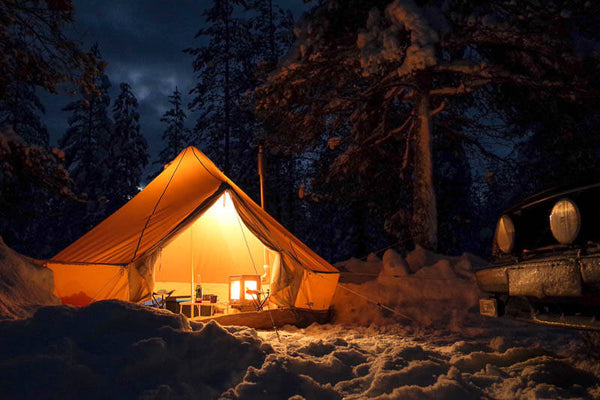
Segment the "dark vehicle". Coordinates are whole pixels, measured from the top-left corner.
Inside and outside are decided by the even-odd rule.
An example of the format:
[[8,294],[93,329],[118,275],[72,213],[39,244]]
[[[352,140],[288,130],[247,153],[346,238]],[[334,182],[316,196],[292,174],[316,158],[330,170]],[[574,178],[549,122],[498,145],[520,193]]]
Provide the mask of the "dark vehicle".
[[538,194],[506,210],[498,221],[495,233],[491,263],[475,273],[479,288],[490,295],[488,299],[480,299],[480,311],[483,316],[506,316],[541,324],[591,330],[600,330],[600,182],[575,188],[550,190]]

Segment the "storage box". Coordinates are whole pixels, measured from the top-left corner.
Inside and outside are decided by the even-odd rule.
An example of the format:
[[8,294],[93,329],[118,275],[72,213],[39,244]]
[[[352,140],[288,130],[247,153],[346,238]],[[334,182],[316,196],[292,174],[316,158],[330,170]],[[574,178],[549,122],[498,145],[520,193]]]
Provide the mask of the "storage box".
[[211,303],[216,303],[218,298],[218,296],[217,295],[209,294],[204,294],[203,297],[203,301],[207,301]]

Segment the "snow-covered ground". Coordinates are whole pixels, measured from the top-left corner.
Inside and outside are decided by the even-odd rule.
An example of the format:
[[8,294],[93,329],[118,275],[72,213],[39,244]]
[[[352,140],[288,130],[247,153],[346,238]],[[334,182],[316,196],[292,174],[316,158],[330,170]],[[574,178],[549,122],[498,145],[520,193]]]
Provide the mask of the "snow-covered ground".
[[[39,308],[31,318],[0,321],[0,399],[256,399],[479,399],[600,398],[600,365],[588,353],[577,332],[539,327],[501,319],[485,319],[476,313],[477,290],[470,267],[479,261],[472,256],[443,257],[418,248],[404,258],[392,251],[386,252],[381,260],[372,255],[367,261],[351,260],[339,265],[346,272],[334,299],[337,315],[335,324],[313,325],[304,329],[286,326],[275,332],[191,322],[181,315],[115,300],[97,302],[87,307],[51,306]],[[53,304],[47,276],[34,265],[22,264],[17,254],[4,247],[1,254],[11,265],[0,266],[11,284],[0,287],[0,296],[6,309],[30,312],[32,302]],[[39,300],[26,298],[32,289],[38,291]],[[35,285],[30,287],[25,281],[28,276]]]
[[258,335],[273,346],[275,352],[269,355],[260,370],[251,370],[235,389],[240,398],[257,398],[261,390],[270,391],[270,371],[280,370],[278,374],[292,385],[283,385],[275,399],[297,394],[307,399],[335,398],[354,399],[468,399],[491,398],[495,399],[584,398],[600,398],[600,368],[595,360],[587,359],[577,333],[546,329],[505,321],[482,322],[478,328],[472,328],[461,333],[431,330],[417,332],[402,325],[390,325],[386,327],[345,327],[337,325],[312,326],[301,330],[288,329],[280,334],[280,343],[273,332],[262,332]]
[[429,399],[600,398],[600,368],[597,361],[587,358],[577,333],[541,328],[502,320],[486,321],[476,318],[461,332],[417,328],[400,324],[364,327],[353,327],[334,324],[310,326],[304,330],[286,326],[277,333],[238,327],[225,328],[213,322],[207,324],[191,323],[181,316],[119,301],[102,301],[80,309],[64,306],[41,308],[32,319],[0,322],[0,391],[5,399],[249,399]]

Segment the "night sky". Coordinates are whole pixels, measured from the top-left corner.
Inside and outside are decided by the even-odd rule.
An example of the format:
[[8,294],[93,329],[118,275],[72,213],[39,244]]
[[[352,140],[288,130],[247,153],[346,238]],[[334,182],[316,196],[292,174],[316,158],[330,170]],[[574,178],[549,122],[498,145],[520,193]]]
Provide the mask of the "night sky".
[[[112,114],[112,102],[117,97],[119,84],[124,81],[130,84],[139,104],[141,131],[148,141],[152,162],[162,147],[161,138],[165,126],[158,120],[169,107],[168,97],[178,85],[186,106],[190,99],[188,93],[195,83],[191,56],[182,52],[184,48],[200,46],[202,40],[193,38],[203,24],[202,11],[211,6],[212,2],[207,0],[179,0],[175,1],[157,0],[74,0],[75,12],[75,22],[68,32],[71,38],[81,41],[86,51],[93,43],[98,43],[102,57],[109,64],[106,71],[112,85],[110,92]],[[46,107],[45,119],[54,146],[67,129],[69,114],[60,110],[73,99],[65,95],[48,95],[39,93]],[[308,7],[299,0],[280,0],[281,7],[293,10],[296,19]],[[189,128],[194,125],[196,117],[186,110]]]

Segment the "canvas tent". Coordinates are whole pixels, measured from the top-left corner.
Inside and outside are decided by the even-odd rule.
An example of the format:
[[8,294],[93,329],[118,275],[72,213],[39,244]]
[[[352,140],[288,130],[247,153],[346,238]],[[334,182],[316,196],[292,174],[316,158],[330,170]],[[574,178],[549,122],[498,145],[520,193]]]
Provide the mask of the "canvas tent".
[[339,278],[339,272],[290,233],[255,203],[217,168],[202,152],[193,147],[188,147],[166,166],[162,173],[126,204],[93,229],[47,262],[47,266],[55,272],[55,293],[65,304],[84,305],[103,299],[119,299],[137,302],[146,299],[157,289],[174,289],[177,295],[190,295],[196,283],[201,283],[205,293],[214,291],[225,297],[231,275],[262,275],[263,284],[269,288],[271,294],[270,301],[280,306],[319,310],[328,309]]

